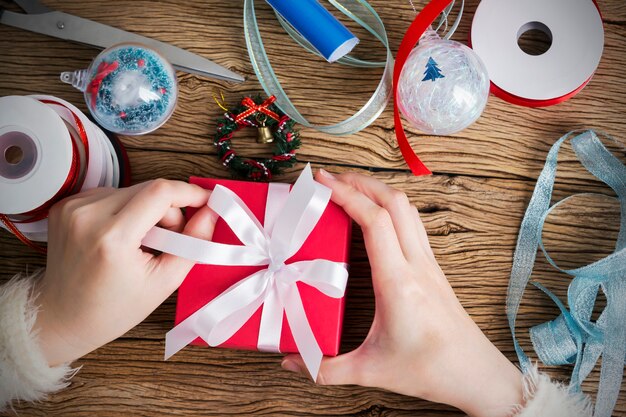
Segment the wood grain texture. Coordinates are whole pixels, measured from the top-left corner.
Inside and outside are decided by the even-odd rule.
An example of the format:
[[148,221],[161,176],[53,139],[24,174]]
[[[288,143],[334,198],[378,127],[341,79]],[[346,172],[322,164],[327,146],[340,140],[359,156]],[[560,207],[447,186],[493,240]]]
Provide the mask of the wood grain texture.
[[[464,306],[487,335],[511,359],[516,360],[504,311],[508,275],[520,223],[548,149],[560,135],[574,128],[596,127],[626,141],[626,90],[623,70],[626,60],[626,4],[616,0],[600,0],[607,40],[601,67],[589,85],[572,101],[546,109],[529,109],[512,106],[492,96],[484,116],[473,126],[455,137],[428,137],[409,130],[412,144],[436,175],[424,178],[411,177],[404,165],[394,137],[391,109],[387,109],[374,124],[358,134],[338,138],[303,129],[304,144],[298,158],[338,173],[351,169],[368,173],[405,192],[422,214],[435,254]],[[69,388],[40,404],[15,407],[21,416],[191,415],[368,416],[458,416],[462,413],[452,408],[372,389],[357,387],[321,387],[279,369],[279,355],[219,349],[187,348],[166,363],[162,361],[165,332],[172,327],[176,301],[173,295],[140,325],[116,341],[93,352],[77,363],[84,366]],[[115,1],[115,8],[100,0],[44,2],[51,7],[172,43],[202,55],[247,76],[246,84],[233,85],[179,72],[181,95],[175,115],[163,128],[147,136],[122,138],[129,151],[135,183],[159,177],[184,180],[190,175],[228,177],[215,158],[211,139],[220,111],[211,98],[219,87],[230,103],[247,93],[261,91],[249,64],[242,33],[242,2],[193,1]],[[277,26],[268,6],[257,1],[262,34],[276,72],[298,107],[315,122],[334,123],[348,116],[370,97],[382,72],[328,65],[297,48]],[[575,192],[597,192],[605,197],[581,197],[563,208],[548,222],[544,236],[548,248],[561,265],[574,267],[610,253],[618,232],[619,206],[607,197],[612,193],[583,172],[570,149],[563,150],[555,195],[558,199]],[[60,71],[88,66],[95,50],[0,25],[0,95],[42,93],[56,95],[84,107],[81,94],[58,81]],[[373,318],[374,301],[369,268],[360,231],[355,227],[342,351],[350,351],[364,339]],[[46,260],[20,245],[10,234],[0,231],[0,284],[20,272],[44,266]],[[528,290],[521,307],[518,328],[523,346],[530,350],[527,328],[555,317],[559,311],[537,290]],[[408,2],[371,1],[384,20],[395,52],[414,14]],[[540,257],[533,277],[564,297],[569,278],[558,274]],[[355,53],[362,57],[382,58],[384,49],[368,35],[346,22],[363,39]],[[250,142],[254,132],[240,132],[235,141],[242,154],[256,155],[265,151]],[[465,41],[477,0],[467,2],[467,15],[455,38]],[[597,368],[585,384],[586,392],[596,392],[599,373]],[[626,397],[623,385],[615,416],[626,416]],[[571,369],[565,367],[549,369],[558,378],[565,379]],[[289,170],[281,180],[292,181],[303,164]],[[614,146],[617,154],[626,157],[624,149]],[[3,0],[0,7],[16,8]]]
[[[594,79],[576,98],[560,105],[543,109],[530,109],[512,106],[492,96],[484,116],[475,125],[455,136],[437,137],[423,135],[412,129],[407,129],[412,145],[432,170],[441,173],[533,178],[542,164],[543,156],[555,139],[570,130],[587,127],[605,130],[623,141],[619,134],[625,125],[626,95],[623,88],[623,68],[626,63],[626,29],[623,6],[615,6],[613,2],[599,2],[605,17],[606,43],[603,59]],[[182,6],[171,2],[159,2],[159,7],[151,7],[149,2],[117,2],[115,8],[103,8],[98,0],[82,2],[49,2],[59,9],[150,36],[187,48],[245,75],[251,81],[235,85],[180,73],[181,99],[173,118],[161,129],[148,137],[128,137],[124,139],[128,147],[207,153],[215,153],[210,139],[214,132],[214,121],[221,112],[212,99],[217,88],[225,90],[228,103],[234,103],[243,95],[260,89],[248,60],[243,36],[240,1],[225,9],[219,3],[191,1]],[[269,7],[261,3],[258,10],[262,36],[275,69],[286,90],[304,114],[313,121],[326,123],[337,122],[349,116],[365,103],[374,90],[382,71],[327,64],[302,50],[275,26],[275,19]],[[93,57],[94,49],[0,26],[0,50],[5,52],[0,69],[0,76],[11,81],[0,94],[23,94],[42,91],[65,98],[75,103],[82,103],[81,94],[58,81],[58,74],[63,70],[86,67]],[[383,115],[370,127],[361,133],[337,138],[303,128],[304,145],[300,153],[303,159],[318,162],[405,169],[395,141],[390,105]],[[391,47],[395,51],[414,13],[406,1],[391,5],[373,2],[387,27]],[[359,56],[381,58],[384,48],[370,36],[354,27],[364,42],[355,52]],[[465,41],[476,0],[467,5],[467,16],[454,38]],[[239,147],[246,151],[246,141],[242,140]],[[603,111],[591,111],[590,107],[601,107]]]

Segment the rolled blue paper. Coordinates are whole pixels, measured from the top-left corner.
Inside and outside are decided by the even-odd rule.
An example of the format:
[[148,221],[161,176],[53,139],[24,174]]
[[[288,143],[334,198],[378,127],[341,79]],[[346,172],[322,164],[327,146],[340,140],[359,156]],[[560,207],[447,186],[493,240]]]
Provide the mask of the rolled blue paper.
[[359,41],[348,29],[316,0],[266,0],[268,4],[302,35],[306,40],[310,42],[327,61],[333,62],[350,52]]

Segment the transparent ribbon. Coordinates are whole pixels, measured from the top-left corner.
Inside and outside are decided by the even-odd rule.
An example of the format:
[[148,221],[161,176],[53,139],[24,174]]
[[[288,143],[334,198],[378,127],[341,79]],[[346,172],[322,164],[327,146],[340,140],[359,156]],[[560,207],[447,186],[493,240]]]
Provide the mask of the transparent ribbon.
[[[527,371],[532,364],[515,337],[515,321],[524,291],[530,279],[538,247],[542,251],[551,265],[573,278],[568,289],[568,309],[555,295],[538,283],[533,284],[546,293],[557,305],[561,311],[561,315],[549,322],[541,324],[530,329],[531,340],[540,360],[548,365],[574,364],[570,385],[571,391],[580,391],[582,383],[602,355],[600,380],[594,413],[594,417],[610,417],[618,397],[622,379],[626,350],[626,248],[626,167],[602,143],[594,131],[569,133],[558,140],[550,150],[520,228],[508,290],[506,309],[515,347],[523,370]],[[613,189],[621,206],[620,230],[614,252],[606,257],[583,267],[572,269],[559,268],[543,246],[542,231],[546,219],[554,209],[576,196],[568,197],[550,207],[557,166],[557,157],[561,145],[572,137],[571,142],[578,159],[590,173]],[[605,293],[607,301],[602,314],[594,323],[591,318],[599,289]]]
[[316,380],[323,355],[309,324],[297,286],[298,280],[314,287],[329,297],[340,298],[344,296],[348,275],[345,264],[321,259],[286,263],[302,246],[326,209],[331,193],[330,189],[314,181],[310,167],[308,164],[291,190],[287,184],[270,183],[269,188],[264,227],[239,197],[227,188],[219,185],[213,190],[208,204],[231,228],[243,245],[229,245],[206,241],[155,227],[148,234],[142,242],[144,246],[206,264],[233,266],[259,265],[268,267],[241,280],[187,318],[166,334],[165,359],[169,358],[198,337],[211,346],[218,346],[226,341],[241,328],[258,309],[263,306],[258,342],[258,350],[279,352],[284,311],[299,352],[312,377]]
[[[253,68],[261,85],[268,96],[276,95],[276,105],[285,113],[297,122],[305,126],[333,135],[348,135],[359,131],[370,125],[384,110],[391,96],[391,90],[393,66],[393,56],[390,49],[386,32],[383,22],[371,6],[364,0],[328,0],[331,4],[347,16],[359,24],[384,44],[387,52],[386,62],[374,62],[362,60],[349,56],[344,57],[336,61],[344,64],[359,67],[377,67],[384,66],[384,72],[380,82],[372,97],[360,110],[348,119],[333,125],[315,125],[309,122],[296,108],[282,87],[273,70],[263,44],[255,15],[254,0],[244,0],[244,31],[247,48]],[[309,50],[314,48],[281,17],[278,16],[279,22],[297,42]]]

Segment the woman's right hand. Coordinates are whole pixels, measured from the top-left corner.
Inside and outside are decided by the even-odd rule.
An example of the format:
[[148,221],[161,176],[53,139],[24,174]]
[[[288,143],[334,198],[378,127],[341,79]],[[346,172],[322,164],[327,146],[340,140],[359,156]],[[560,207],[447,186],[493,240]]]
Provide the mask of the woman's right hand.
[[[522,403],[522,377],[520,371],[489,341],[463,308],[434,257],[425,229],[415,206],[411,205],[406,195],[373,178],[357,174],[343,174],[336,177],[322,170],[317,175],[317,180],[332,189],[332,200],[341,206],[361,226],[370,263],[376,303],[375,317],[368,335],[362,345],[352,352],[332,358],[324,358],[317,382],[326,385],[351,384],[382,388],[399,393],[455,406],[472,416],[487,417],[502,417],[510,415],[514,405]],[[295,354],[286,356],[281,365],[287,370],[306,373],[301,357]]]
[[[210,239],[217,216],[205,205],[211,192],[195,185],[160,179],[121,189],[99,188],[75,195],[56,204],[50,211],[47,268],[43,278],[37,285],[39,311],[35,327],[42,350],[49,364],[53,366],[73,361],[122,335],[142,321],[177,289],[194,263],[188,260],[168,254],[155,255],[142,249],[142,240],[151,228],[156,225],[199,238]],[[189,222],[185,220],[180,208],[189,206],[200,208]]]

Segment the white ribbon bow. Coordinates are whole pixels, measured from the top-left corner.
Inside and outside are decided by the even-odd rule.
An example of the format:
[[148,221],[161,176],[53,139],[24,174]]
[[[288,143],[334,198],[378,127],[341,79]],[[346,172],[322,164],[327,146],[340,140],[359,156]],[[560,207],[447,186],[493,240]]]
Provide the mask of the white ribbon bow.
[[267,265],[266,269],[256,272],[233,285],[220,295],[194,313],[166,334],[165,360],[200,336],[209,346],[216,346],[225,342],[246,323],[259,307],[263,305],[258,342],[258,350],[279,352],[284,310],[297,347],[313,379],[316,380],[323,355],[309,324],[296,283],[301,281],[316,288],[329,297],[340,298],[344,296],[348,275],[346,264],[320,259],[284,264],[288,259],[296,254],[318,222],[330,200],[331,190],[314,181],[310,166],[306,166],[290,192],[288,184],[269,183],[264,228],[239,197],[226,187],[216,185],[207,205],[226,221],[243,245],[230,245],[206,241],[156,227],[152,228],[141,243],[145,246],[206,264],[232,266]]

